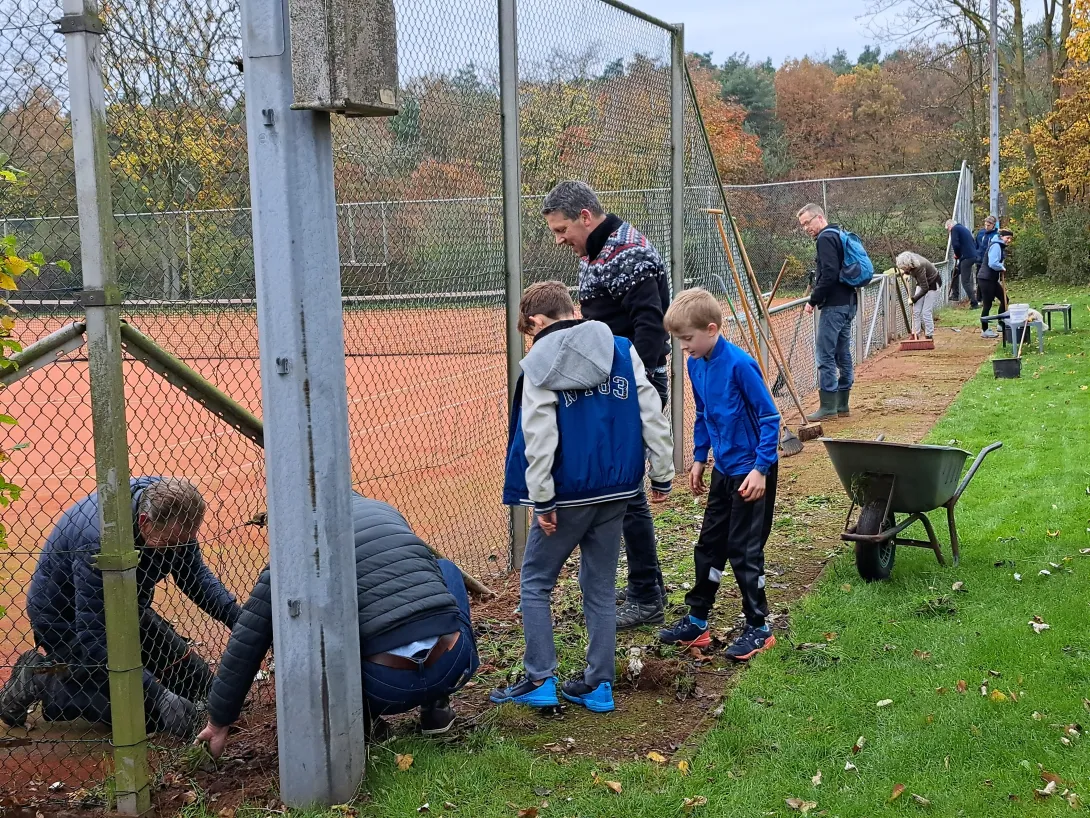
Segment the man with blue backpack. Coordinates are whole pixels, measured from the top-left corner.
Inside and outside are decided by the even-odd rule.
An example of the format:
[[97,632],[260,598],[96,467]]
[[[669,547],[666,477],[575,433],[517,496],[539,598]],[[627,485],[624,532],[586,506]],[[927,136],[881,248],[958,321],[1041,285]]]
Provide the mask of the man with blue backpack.
[[817,332],[817,358],[820,407],[806,419],[812,423],[831,418],[849,416],[849,398],[854,379],[854,369],[851,350],[851,330],[858,306],[856,288],[864,286],[873,278],[874,268],[859,238],[854,234],[828,222],[823,207],[810,202],[796,214],[800,225],[816,242],[816,275],[806,312],[811,315],[815,308],[821,309]]

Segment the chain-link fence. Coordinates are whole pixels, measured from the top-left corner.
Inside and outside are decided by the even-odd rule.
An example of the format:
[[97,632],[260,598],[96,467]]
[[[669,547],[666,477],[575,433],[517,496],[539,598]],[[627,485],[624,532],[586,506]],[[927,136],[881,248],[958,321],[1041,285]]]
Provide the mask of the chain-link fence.
[[[135,535],[139,544],[195,539],[197,545],[143,550],[138,570],[142,658],[151,677],[145,702],[156,747],[169,745],[170,691],[198,701],[225,643],[234,608],[227,593],[242,601],[267,560],[264,454],[244,415],[262,415],[238,3],[234,0],[119,0],[104,8],[103,62],[117,263],[127,323],[124,370]],[[398,0],[399,114],[391,119],[333,119],[353,487],[398,506],[422,537],[476,576],[509,570],[509,519],[499,501],[506,441],[507,361],[497,8],[494,0],[462,0],[452,9],[419,0]],[[20,281],[16,335],[23,344],[49,341],[45,356],[31,355],[3,395],[4,411],[19,418],[3,448],[16,451],[3,473],[24,491],[3,514],[8,537],[0,583],[0,682],[8,683],[0,745],[0,795],[12,802],[107,801],[111,751],[100,579],[95,563],[97,514],[84,500],[96,487],[88,359],[81,345],[83,284],[64,41],[54,26],[59,4],[0,0],[0,155],[19,172],[19,184],[0,188],[0,227],[23,251],[71,261],[71,270],[48,264],[38,279]],[[666,261],[672,257],[671,30],[602,0],[523,0],[517,14],[524,282],[556,277],[575,285],[576,259],[554,243],[540,216],[541,197],[559,180],[580,177],[600,190],[603,204],[646,233]],[[725,299],[730,338],[753,351],[743,302],[755,300],[728,215],[724,240],[711,210],[724,208],[719,178],[691,95],[685,104],[683,231],[686,284],[703,285]],[[812,325],[784,311],[771,317],[802,389],[812,365]],[[772,262],[761,253],[775,231],[744,212],[738,222],[763,285]],[[186,391],[166,378],[155,345],[175,356],[190,374]],[[263,673],[253,695],[271,702],[271,684]],[[156,475],[185,480],[156,488]],[[227,395],[193,383],[193,373]],[[897,330],[882,325],[882,343]]]

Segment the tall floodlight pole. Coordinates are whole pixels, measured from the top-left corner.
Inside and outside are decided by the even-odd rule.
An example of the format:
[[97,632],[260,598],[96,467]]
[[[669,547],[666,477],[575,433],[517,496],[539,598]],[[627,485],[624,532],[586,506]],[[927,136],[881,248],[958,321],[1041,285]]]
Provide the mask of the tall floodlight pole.
[[[352,527],[347,392],[330,113],[318,109],[293,110],[292,28],[306,21],[296,16],[298,0],[242,0],[242,16],[247,133],[253,223],[266,465],[281,800],[290,806],[345,803],[352,798],[363,775],[365,759],[358,609]],[[301,58],[324,59],[331,49],[317,41]]]
[[999,70],[998,27],[998,0],[990,0],[990,134],[989,138],[990,154],[990,197],[989,201],[990,213],[998,218],[1000,205],[1000,175],[999,88],[1000,79]]

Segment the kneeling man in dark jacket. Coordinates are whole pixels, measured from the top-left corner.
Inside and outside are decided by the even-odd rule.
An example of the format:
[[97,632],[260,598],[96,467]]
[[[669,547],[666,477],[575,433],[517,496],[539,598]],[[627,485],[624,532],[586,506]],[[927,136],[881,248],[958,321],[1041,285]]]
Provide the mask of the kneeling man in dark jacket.
[[[0,695],[0,718],[10,726],[25,727],[28,708],[40,700],[44,719],[58,721],[80,720],[111,722],[103,577],[97,562],[101,547],[99,500],[96,492],[65,511],[42,548],[27,596],[27,609],[37,648],[22,653]],[[204,563],[196,538],[205,513],[206,504],[195,485],[181,478],[140,477],[130,481],[136,566],[137,598],[147,729],[190,738],[198,725],[197,703],[203,701],[213,680],[210,669],[188,641],[152,608],[156,584],[170,574],[179,589],[207,614],[231,629],[240,611],[234,597]]]
[[[438,560],[395,508],[379,501],[354,495],[352,503],[365,712],[372,727],[378,716],[405,712],[420,707],[420,728],[425,735],[447,733],[456,718],[448,697],[467,683],[480,664],[471,623],[468,596],[458,567],[446,560]],[[229,728],[237,719],[254,679],[273,641],[270,572],[267,567],[259,578],[231,634],[208,699],[208,724],[197,739],[208,742],[210,753],[218,758],[224,748]]]

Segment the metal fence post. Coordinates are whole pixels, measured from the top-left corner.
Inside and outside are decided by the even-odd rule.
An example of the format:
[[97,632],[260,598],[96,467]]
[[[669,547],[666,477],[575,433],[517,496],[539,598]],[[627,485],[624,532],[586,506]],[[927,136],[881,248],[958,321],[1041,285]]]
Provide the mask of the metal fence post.
[[822,205],[824,211],[827,217],[828,215],[827,182],[823,179],[821,182],[822,196]]
[[[684,39],[684,26],[679,24],[672,33],[671,86],[671,188],[670,261],[672,290],[675,297],[684,289],[685,271],[684,233],[685,202],[685,177],[684,173],[685,135],[684,117],[686,86]],[[680,344],[675,342],[671,345],[670,368],[670,404],[675,470],[679,476],[685,468],[684,419],[684,361]]]
[[124,383],[119,328],[121,298],[114,253],[114,227],[101,60],[102,25],[96,0],[64,0],[59,30],[64,34],[69,80],[73,147],[80,235],[96,472],[101,536],[97,565],[102,574],[105,612],[117,810],[122,814],[139,815],[150,809],[142,666],[137,607],[137,566],[140,559],[134,545],[128,457]]
[[280,796],[288,806],[344,803],[353,797],[364,772],[365,758],[357,585],[352,530],[347,389],[330,113],[294,109],[288,0],[243,0],[242,17],[247,137],[252,206],[262,399],[266,438],[277,443],[265,449],[279,746],[288,750],[279,754]]
[[[513,400],[524,348],[522,336],[518,330],[518,309],[523,287],[521,264],[521,186],[518,83],[517,0],[498,0],[499,59],[501,124],[504,262],[505,266],[506,320],[506,346],[509,410]],[[527,508],[511,507],[511,543],[510,570],[520,570],[525,551],[529,522]]]

